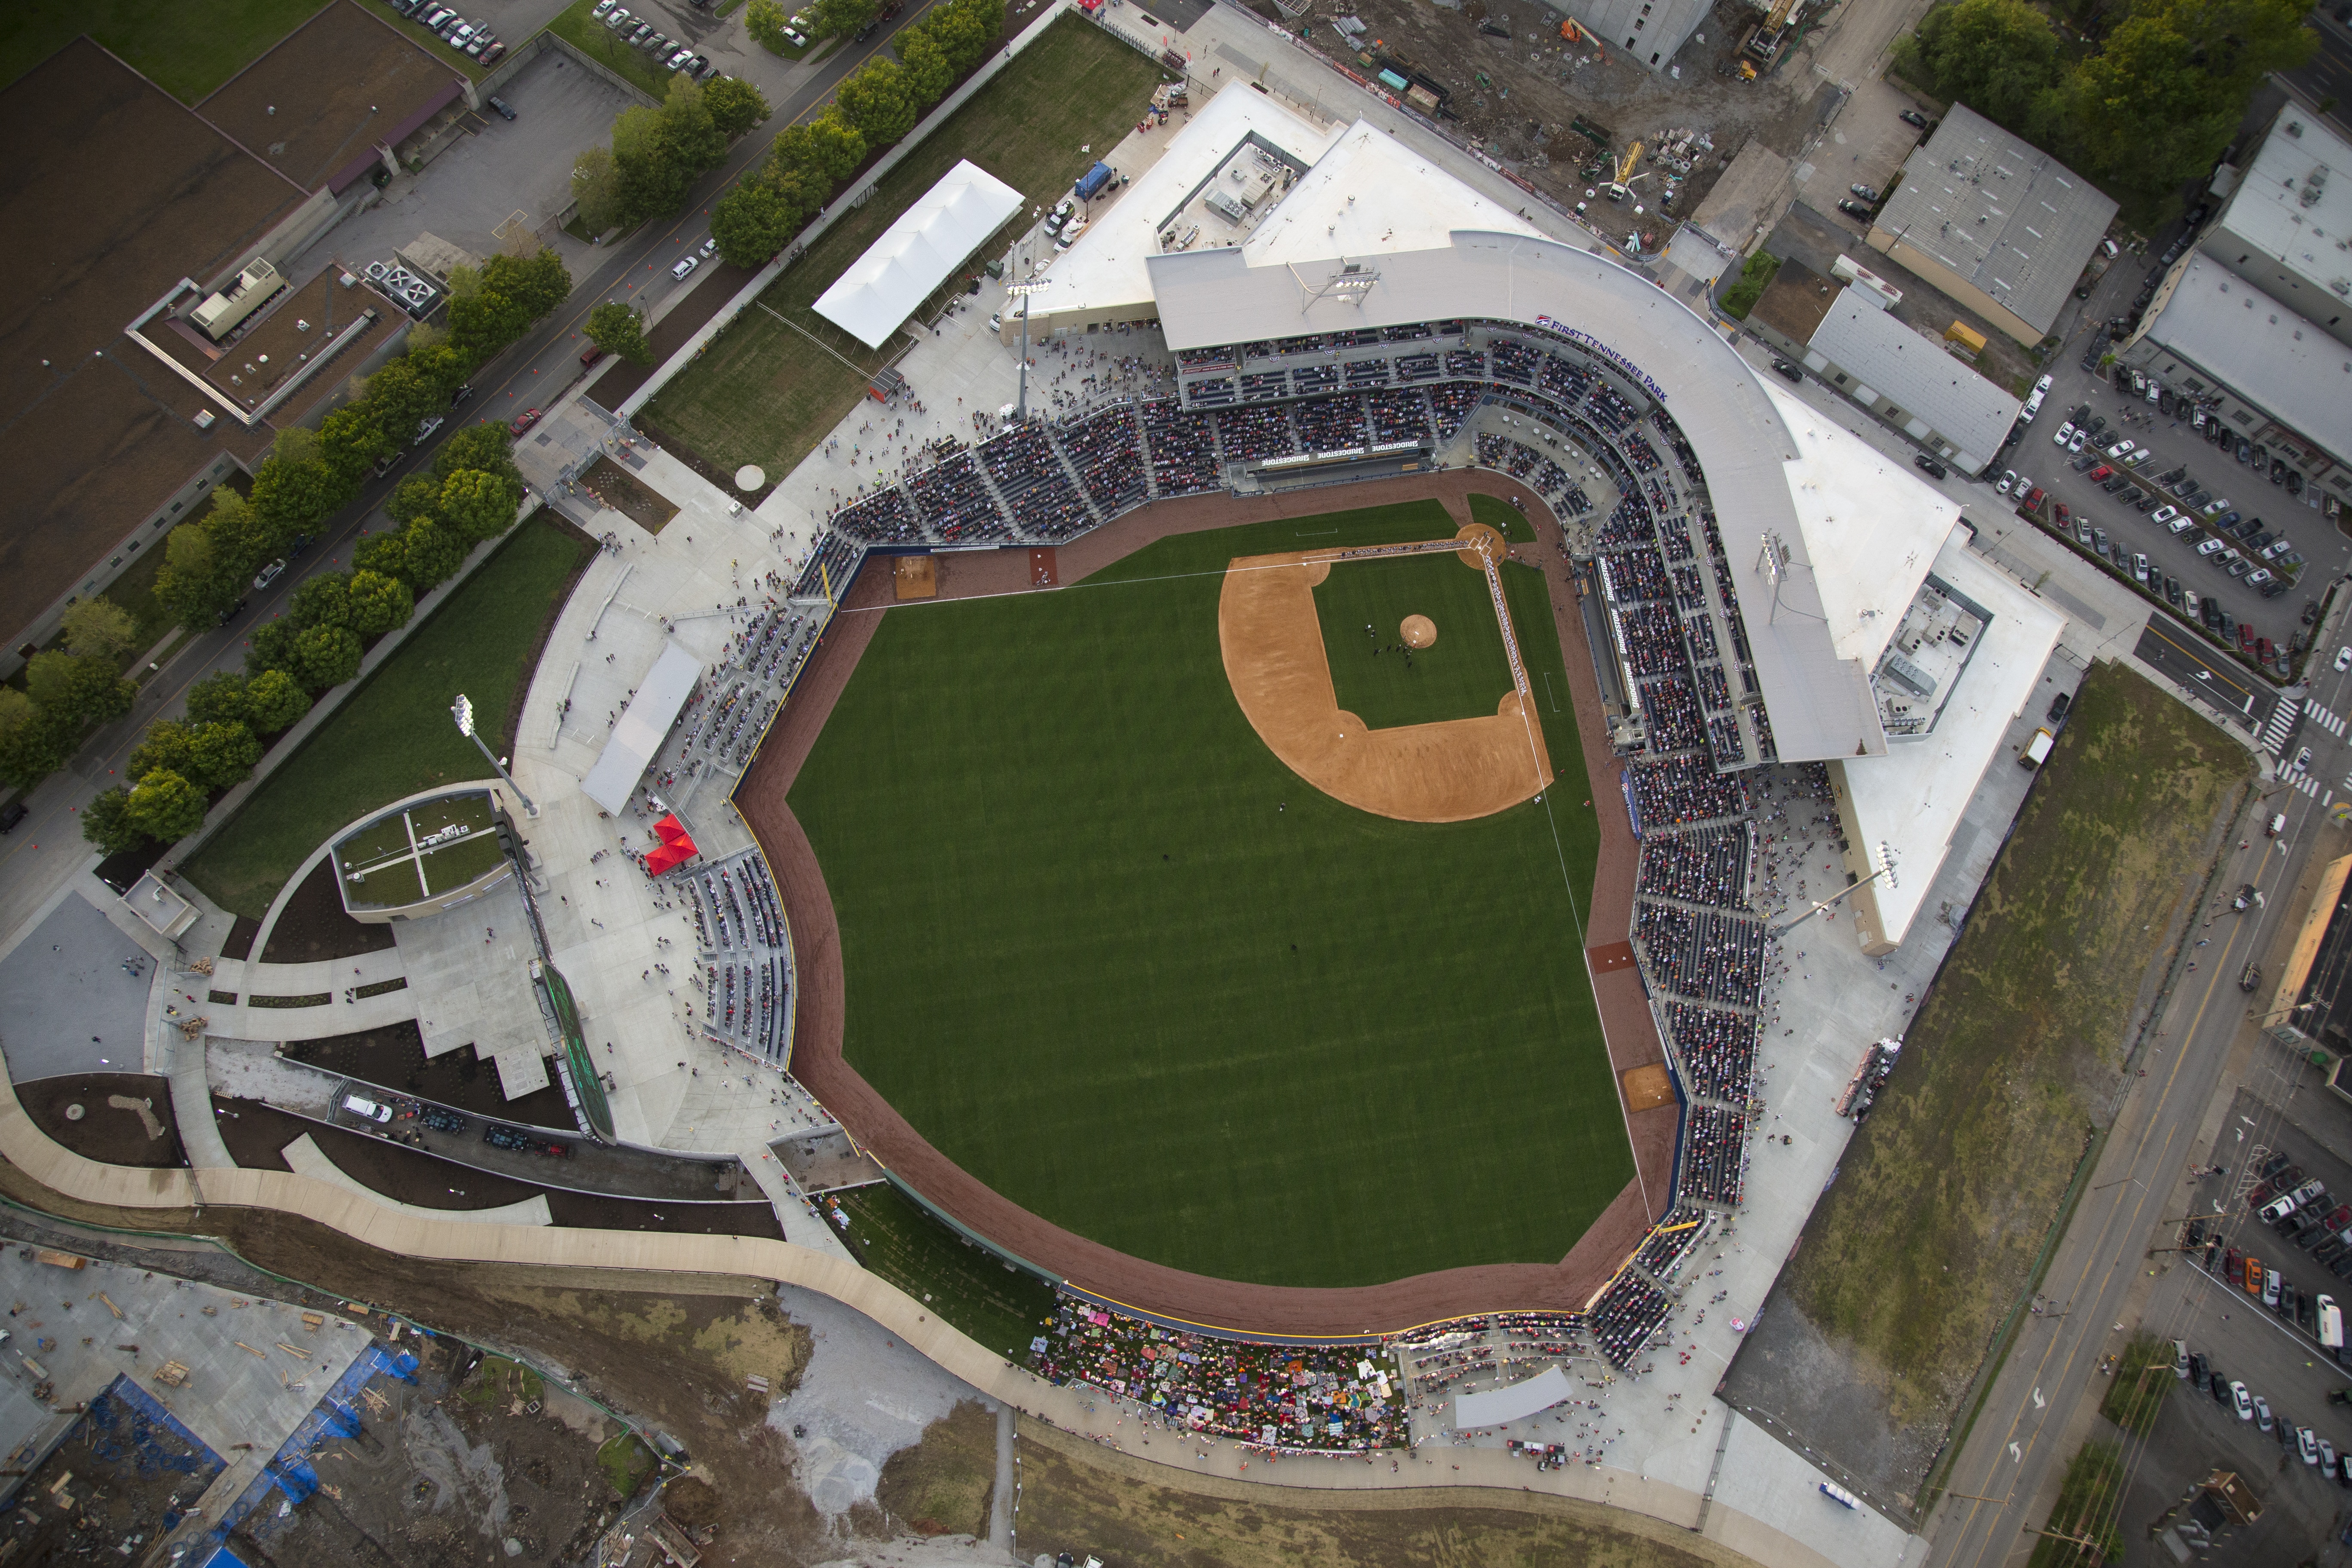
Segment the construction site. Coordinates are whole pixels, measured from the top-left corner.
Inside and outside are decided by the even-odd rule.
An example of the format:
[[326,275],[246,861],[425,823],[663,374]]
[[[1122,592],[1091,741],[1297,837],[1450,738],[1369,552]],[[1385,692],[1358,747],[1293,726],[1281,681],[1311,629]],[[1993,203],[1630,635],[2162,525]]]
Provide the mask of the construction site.
[[1833,5],[1778,0],[1769,7],[1721,0],[1666,68],[1652,70],[1538,0],[1517,4],[1432,0],[1312,0],[1295,15],[1259,0],[1255,8],[1339,62],[1391,90],[1567,208],[1581,212],[1601,230],[1639,254],[1654,254],[1702,203],[1734,157],[1752,140],[1793,157],[1838,94],[1807,71],[1790,69],[1811,30],[1835,14]]

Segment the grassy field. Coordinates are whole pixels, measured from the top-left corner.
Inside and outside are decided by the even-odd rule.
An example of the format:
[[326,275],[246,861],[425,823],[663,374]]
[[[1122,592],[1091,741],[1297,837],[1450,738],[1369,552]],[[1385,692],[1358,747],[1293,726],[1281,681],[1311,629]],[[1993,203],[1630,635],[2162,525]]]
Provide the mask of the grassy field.
[[243,808],[182,868],[191,880],[224,909],[257,919],[304,858],[330,836],[366,812],[436,785],[484,777],[488,769],[475,745],[458,733],[447,710],[459,691],[472,697],[488,744],[502,753],[512,742],[512,728],[544,628],[593,544],[540,513],[520,527],[318,731],[250,795]]
[[209,0],[199,5],[182,0],[16,0],[0,26],[0,82],[12,82],[77,36],[86,33],[183,102],[194,103],[322,8],[329,0]]
[[956,1533],[986,1537],[995,1479],[997,1426],[995,1415],[973,1400],[966,1400],[925,1429],[921,1441],[889,1457],[875,1487],[877,1503],[898,1521],[924,1534]]
[[[755,463],[774,476],[789,472],[862,396],[866,375],[898,352],[898,344],[871,352],[814,313],[810,307],[849,264],[960,159],[967,158],[1025,194],[1034,205],[1047,205],[1095,160],[1081,145],[1106,149],[1136,121],[1160,74],[1151,62],[1077,18],[1063,17],[884,178],[867,204],[843,217],[764,293],[762,303],[831,347],[832,353],[761,310],[751,310],[652,400],[646,413],[653,423],[722,469]],[[862,368],[854,372],[834,356],[837,353]]]
[[[1366,543],[1429,538],[1446,528],[1442,508],[1419,503],[1168,539],[1060,594],[932,604],[887,616],[801,774],[791,799],[823,862],[840,921],[847,981],[847,1058],[950,1158],[1017,1204],[1121,1250],[1215,1277],[1301,1286],[1357,1285],[1472,1263],[1557,1260],[1633,1175],[1632,1161],[1591,995],[1573,952],[1598,841],[1591,815],[1539,804],[1469,823],[1431,826],[1370,816],[1320,795],[1273,759],[1242,717],[1221,668],[1214,618],[1225,561],[1333,537]],[[1582,766],[1554,637],[1538,637],[1532,673],[1556,769],[1581,785]],[[1552,614],[1539,574],[1508,567],[1515,616],[1547,625]]]
[[[1513,686],[1501,634],[1483,573],[1468,569],[1456,552],[1339,563],[1313,594],[1340,710],[1355,714],[1373,730],[1491,715]],[[1400,651],[1402,619],[1414,614],[1426,616],[1437,628],[1436,642],[1405,658]]]
[[[1256,1483],[1256,1471],[1239,1480],[1187,1475],[1173,1468],[1187,1451],[1176,1444],[1160,1465],[1160,1446],[1118,1454],[1024,1418],[1018,1425],[1022,1487],[1018,1537],[1023,1553],[1071,1551],[1081,1562],[1090,1551],[1116,1568],[1752,1568],[1751,1560],[1706,1538],[1628,1510],[1548,1495],[1487,1491],[1475,1494],[1482,1508],[1435,1487],[1418,1491],[1319,1491]],[[913,1454],[932,1448],[929,1433]]]
[[1026,1355],[1028,1343],[1053,1311],[1055,1289],[1037,1277],[1009,1266],[965,1240],[885,1181],[838,1194],[838,1202],[852,1222],[846,1235],[857,1258],[871,1270],[931,1307],[938,1315],[982,1345],[1015,1359]]
[[1859,1380],[1882,1393],[1897,1425],[1948,1425],[2000,1324],[2021,1295],[2124,1064],[2130,1020],[2154,957],[2198,891],[2250,771],[2246,754],[2212,726],[2122,666],[2095,667],[1942,974],[1909,1033],[1904,1064],[1852,1142],[1781,1282],[1808,1320],[1854,1359]]

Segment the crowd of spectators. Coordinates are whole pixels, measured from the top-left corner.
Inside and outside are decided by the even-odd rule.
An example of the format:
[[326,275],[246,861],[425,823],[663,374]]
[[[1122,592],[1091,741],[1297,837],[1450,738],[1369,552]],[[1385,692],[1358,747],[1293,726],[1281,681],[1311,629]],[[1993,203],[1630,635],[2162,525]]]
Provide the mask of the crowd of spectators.
[[1674,1274],[1704,1237],[1712,1232],[1721,1217],[1716,1211],[1679,1205],[1658,1221],[1634,1258],[1634,1264],[1660,1282],[1670,1284]]
[[1686,1111],[1682,1173],[1677,1190],[1682,1195],[1736,1208],[1741,1201],[1748,1155],[1747,1147],[1748,1120],[1746,1113],[1714,1105],[1695,1105]]
[[1286,408],[1277,407],[1248,407],[1222,411],[1216,416],[1220,444],[1228,461],[1254,462],[1297,454],[1298,449]]
[[1453,440],[1462,426],[1476,409],[1484,395],[1483,390],[1475,384],[1454,381],[1429,388],[1427,395],[1434,425],[1435,439],[1441,444]]
[[1648,720],[1648,744],[1654,751],[1680,751],[1704,745],[1706,732],[1704,715],[1685,677],[1675,674],[1641,679],[1638,684],[1641,705]]
[[1382,445],[1412,440],[1429,440],[1433,435],[1427,403],[1420,390],[1379,392],[1370,395],[1366,400],[1373,443]]
[[1759,1025],[1756,1016],[1670,1000],[1664,1006],[1667,1025],[1688,1091],[1735,1104],[1748,1104],[1756,1095],[1756,1061]]
[[1673,1309],[1674,1300],[1651,1281],[1631,1268],[1622,1272],[1594,1304],[1591,1316],[1591,1331],[1601,1353],[1621,1370],[1636,1371]]
[[1082,1382],[1132,1403],[1171,1428],[1230,1436],[1254,1446],[1286,1450],[1360,1450],[1409,1446],[1404,1396],[1371,1360],[1376,1352],[1364,1345],[1306,1346],[1250,1343],[1173,1330],[1066,1296],[1059,1299],[1054,1318],[1030,1343],[1030,1364],[1055,1385]]
[[1043,427],[1034,423],[1016,426],[982,445],[976,451],[1014,521],[1031,536],[1054,540],[1066,539],[1092,527],[1095,521]]
[[1637,677],[1676,675],[1686,671],[1687,664],[1680,621],[1670,604],[1653,600],[1619,605],[1618,621],[1624,656]]
[[894,485],[834,512],[832,523],[841,534],[868,543],[919,542],[924,537],[923,529],[902,490]]
[[1012,527],[986,486],[971,453],[966,451],[910,476],[905,485],[918,512],[941,540],[950,542],[979,542],[1008,536]]
[[1744,909],[1748,905],[1748,881],[1749,830],[1745,824],[1735,827],[1705,828],[1680,834],[1651,834],[1641,842],[1638,890],[1644,895],[1726,909]]
[[1085,490],[1105,517],[1110,517],[1147,499],[1148,491],[1135,412],[1131,405],[1123,405],[1076,421],[1062,428],[1055,438],[1078,472]]
[[1738,775],[1718,775],[1705,757],[1685,755],[1629,764],[1626,774],[1643,830],[1744,816],[1749,808],[1746,784]]
[[1161,495],[1182,495],[1217,488],[1220,477],[1214,416],[1185,410],[1171,399],[1144,404],[1142,420],[1150,462],[1152,482]]
[[1636,901],[1635,938],[1642,943],[1653,980],[1675,995],[1739,1006],[1754,1006],[1760,994],[1764,972],[1765,926],[1759,921],[1710,910],[1693,910],[1644,900]]
[[1293,410],[1303,448],[1310,452],[1327,452],[1366,447],[1370,443],[1360,399],[1355,396],[1319,397],[1295,404]]

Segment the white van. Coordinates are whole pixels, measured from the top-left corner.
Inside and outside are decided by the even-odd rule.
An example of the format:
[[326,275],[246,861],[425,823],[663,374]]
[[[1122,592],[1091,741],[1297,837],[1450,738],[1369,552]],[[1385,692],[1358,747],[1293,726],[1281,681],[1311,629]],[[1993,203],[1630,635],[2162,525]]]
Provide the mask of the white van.
[[2331,1296],[2322,1294],[2316,1298],[2316,1320],[2319,1342],[2325,1349],[2339,1350],[2344,1344],[2343,1321],[2340,1310]]
[[392,1118],[391,1107],[357,1095],[349,1095],[342,1100],[342,1109],[362,1119],[378,1123],[387,1123]]
[[2020,765],[2035,770],[2047,759],[2053,748],[2054,737],[2048,728],[2037,728],[2028,744],[2020,754]]

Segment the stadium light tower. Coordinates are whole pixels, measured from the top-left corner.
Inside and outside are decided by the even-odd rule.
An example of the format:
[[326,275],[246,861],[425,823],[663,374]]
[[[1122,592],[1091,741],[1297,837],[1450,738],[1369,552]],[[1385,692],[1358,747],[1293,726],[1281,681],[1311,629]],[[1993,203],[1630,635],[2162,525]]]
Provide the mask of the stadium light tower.
[[1034,279],[1017,281],[1007,285],[1005,291],[1008,297],[1019,300],[1022,324],[1018,391],[1016,396],[1016,423],[1026,422],[1025,396],[1030,298],[1045,290],[1050,285],[1050,279]]
[[497,773],[520,802],[528,816],[535,818],[539,814],[536,806],[518,785],[484,742],[475,728],[473,707],[468,697],[461,693],[457,695],[451,710],[459,732],[473,741]]

